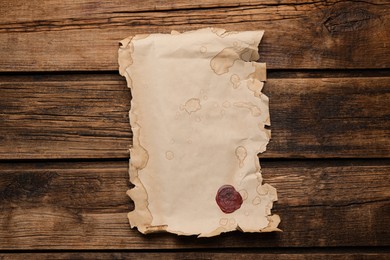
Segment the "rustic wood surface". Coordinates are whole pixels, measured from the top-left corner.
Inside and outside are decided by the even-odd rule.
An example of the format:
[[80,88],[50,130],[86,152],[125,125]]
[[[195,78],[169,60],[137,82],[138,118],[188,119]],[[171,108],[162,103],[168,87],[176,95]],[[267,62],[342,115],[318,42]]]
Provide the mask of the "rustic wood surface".
[[2,215],[0,219],[0,238],[0,247],[6,249],[100,249],[154,249],[203,248],[286,247],[357,246],[385,246],[390,244],[390,231],[387,227],[390,220],[390,189],[388,189],[390,165],[385,161],[344,160],[338,161],[299,160],[299,161],[262,161],[264,181],[276,187],[279,199],[272,212],[284,217],[280,227],[285,232],[264,234],[244,234],[235,232],[208,239],[198,239],[194,237],[181,237],[170,234],[157,234],[145,236],[129,228],[126,213],[134,208],[125,192],[131,185],[128,181],[127,162],[104,162],[100,161],[86,162],[20,163],[16,165],[12,163],[0,163],[0,194]]
[[217,251],[207,252],[194,252],[190,251],[182,252],[136,252],[107,252],[87,253],[83,252],[51,253],[37,253],[33,255],[30,253],[22,253],[17,255],[13,253],[0,253],[0,259],[5,260],[46,259],[93,259],[97,260],[106,259],[188,259],[213,259],[222,260],[227,259],[250,260],[258,260],[261,255],[261,260],[307,260],[311,259],[330,260],[338,259],[345,260],[359,259],[360,260],[388,260],[388,253],[360,252],[346,250],[341,252],[332,253],[306,252],[307,253],[293,251],[280,253],[271,252],[259,254],[259,252],[239,252],[235,251],[222,253]]
[[390,4],[388,0],[346,1],[333,0],[325,1],[297,1],[288,0],[248,1],[227,1],[215,0],[199,1],[150,1],[132,2],[113,0],[102,3],[98,1],[63,1],[59,0],[49,1],[38,0],[32,1],[10,1],[2,0],[0,4],[0,45],[3,49],[3,59],[0,59],[0,71],[40,71],[75,70],[79,71],[102,70],[116,70],[118,66],[116,58],[119,40],[133,34],[139,33],[162,32],[166,33],[173,29],[181,31],[195,29],[208,26],[221,27],[231,30],[244,30],[263,29],[267,31],[262,42],[260,55],[270,69],[282,68],[286,69],[329,68],[388,68],[390,64]]
[[[353,1],[349,0],[266,0],[136,1],[108,0],[43,1],[0,0],[0,259],[125,259],[132,258],[151,259],[365,259],[390,259],[390,2],[386,0]],[[117,55],[118,41],[132,34],[191,30],[209,26],[237,30],[266,30],[260,49],[260,61],[268,63],[268,79],[263,92],[270,97],[272,139],[265,153],[260,155],[264,179],[277,188],[279,199],[272,212],[281,215],[283,233],[247,234],[235,232],[208,239],[161,234],[145,236],[130,228],[125,215],[135,206],[125,193],[132,186],[128,180],[128,150],[132,142],[128,113],[131,96],[124,79],[118,75]]]
[[[71,74],[67,75],[28,77],[0,77],[0,87],[2,91],[0,102],[2,127],[0,133],[0,159],[91,158],[128,158],[129,154],[128,150],[131,144],[131,132],[127,113],[130,107],[130,94],[124,79],[118,75],[100,74],[87,76]],[[390,81],[388,77],[354,77],[350,78],[270,78],[266,84],[263,92],[270,97],[270,102],[272,138],[265,153],[260,156],[266,158],[352,158],[390,158]]]

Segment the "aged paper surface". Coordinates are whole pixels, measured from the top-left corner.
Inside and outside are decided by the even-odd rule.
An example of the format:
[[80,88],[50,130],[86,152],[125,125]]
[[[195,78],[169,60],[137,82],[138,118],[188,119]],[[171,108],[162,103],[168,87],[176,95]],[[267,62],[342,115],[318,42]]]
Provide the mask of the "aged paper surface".
[[261,92],[266,76],[265,64],[254,62],[259,59],[258,47],[264,31],[228,32],[222,29],[207,28],[183,33],[139,35],[126,38],[120,42],[119,56],[120,74],[125,77],[132,94],[130,121],[133,133],[133,145],[130,151],[130,181],[136,186],[127,192],[135,204],[135,210],[128,214],[131,227],[137,227],[140,232],[145,233],[165,231],[181,235],[215,236],[223,232],[238,230],[245,232],[261,232],[276,231],[280,220],[277,215],[271,215],[271,209],[278,196],[274,187],[263,183],[257,154],[265,151],[270,135],[270,130],[264,128],[270,121],[268,107],[268,98]]

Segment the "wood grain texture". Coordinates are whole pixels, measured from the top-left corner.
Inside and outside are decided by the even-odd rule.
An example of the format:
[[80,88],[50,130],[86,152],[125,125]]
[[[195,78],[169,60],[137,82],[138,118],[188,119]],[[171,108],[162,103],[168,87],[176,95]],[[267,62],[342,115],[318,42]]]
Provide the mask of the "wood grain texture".
[[[107,74],[73,74],[69,75],[23,76],[0,76],[0,159],[88,158],[129,158],[128,150],[131,144],[131,132],[128,116],[129,105],[131,97],[123,77]],[[371,158],[390,157],[390,108],[387,103],[390,98],[390,77],[360,77],[356,78],[294,78],[268,79],[263,92],[270,97],[270,102],[272,138],[265,153],[260,156],[264,158]]]
[[[390,105],[390,4],[388,0],[343,1],[249,0],[155,1],[91,0],[53,1],[37,0],[0,0],[0,259],[156,259],[388,259],[390,255]],[[209,26],[225,28],[229,30],[266,30],[260,48],[260,60],[267,63],[270,78],[263,89],[270,98],[272,139],[261,159],[264,180],[277,188],[279,199],[272,212],[281,215],[283,233],[254,234],[230,233],[213,238],[201,239],[164,234],[143,235],[129,227],[126,214],[135,207],[125,193],[133,185],[128,182],[128,150],[132,142],[128,114],[131,97],[124,79],[117,75],[117,57],[118,41],[132,34],[191,30]]]
[[118,41],[130,35],[141,33],[167,33],[173,29],[181,31],[213,26],[234,30],[251,30],[262,29],[266,30],[260,52],[261,60],[267,62],[267,67],[273,69],[386,68],[390,68],[390,2],[383,0],[353,1],[302,1],[298,3],[290,0],[246,1],[224,1],[208,0],[199,2],[186,0],[171,2],[150,0],[130,3],[118,0],[104,1],[81,0],[73,1],[45,1],[41,0],[27,1],[16,0],[11,2],[7,1],[0,1],[0,43],[1,48],[0,71],[75,71],[118,70],[117,58]]
[[181,237],[170,234],[157,234],[145,236],[130,228],[125,214],[134,208],[125,191],[131,186],[128,182],[128,161],[104,162],[84,162],[0,163],[0,249],[139,249],[214,248],[297,247],[356,246],[390,246],[390,240],[390,194],[389,185],[390,181],[388,160],[354,160],[350,161],[342,160],[329,161],[316,160],[302,161],[262,161],[264,181],[272,185],[278,190],[279,200],[275,205],[273,212],[282,216],[281,228],[285,231],[281,233],[254,234],[230,233],[212,238],[198,239],[194,237]]
[[307,260],[311,259],[330,260],[336,259],[343,260],[382,260],[380,259],[387,260],[390,254],[377,252],[365,253],[351,251],[344,253],[307,253],[262,253],[234,252],[201,252],[196,252],[116,252],[69,252],[47,253],[0,253],[0,259],[5,260],[44,259],[93,259],[97,260],[106,259],[164,259],[192,259],[201,259],[206,260],[211,259],[222,260],[226,259],[245,260],[256,260],[260,259],[265,260]]

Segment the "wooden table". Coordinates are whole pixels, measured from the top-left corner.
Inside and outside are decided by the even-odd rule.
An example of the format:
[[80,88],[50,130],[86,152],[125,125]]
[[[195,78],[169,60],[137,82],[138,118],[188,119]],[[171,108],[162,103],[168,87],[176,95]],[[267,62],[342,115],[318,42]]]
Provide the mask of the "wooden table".
[[[390,2],[386,0],[346,1],[245,0],[161,1],[33,0],[0,0],[0,258],[126,258],[133,257],[245,259],[278,259],[389,258],[390,228]],[[281,216],[283,233],[253,234],[231,233],[208,239],[161,234],[145,236],[129,228],[126,213],[135,207],[125,193],[131,185],[128,181],[128,149],[132,142],[128,115],[130,96],[124,79],[118,75],[117,52],[119,40],[136,33],[181,31],[210,26],[221,27],[231,30],[266,30],[260,52],[260,61],[268,63],[268,79],[264,91],[270,98],[272,137],[266,153],[261,154],[264,180],[278,189],[279,199],[273,211]]]

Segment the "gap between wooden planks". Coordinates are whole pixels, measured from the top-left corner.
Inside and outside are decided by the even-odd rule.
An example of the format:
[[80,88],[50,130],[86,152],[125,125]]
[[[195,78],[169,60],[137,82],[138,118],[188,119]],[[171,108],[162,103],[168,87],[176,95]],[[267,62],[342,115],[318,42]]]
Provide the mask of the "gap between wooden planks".
[[97,260],[104,259],[211,259],[222,260],[226,259],[245,260],[256,260],[260,259],[265,260],[280,260],[323,259],[331,260],[332,259],[350,260],[354,259],[365,260],[388,260],[389,253],[385,251],[384,252],[379,249],[368,252],[357,250],[350,250],[340,251],[335,253],[331,252],[322,253],[314,252],[314,253],[304,248],[303,250],[296,252],[285,251],[284,253],[258,252],[237,252],[239,251],[233,252],[220,252],[216,251],[212,252],[191,251],[179,252],[168,252],[164,251],[156,252],[75,252],[66,252],[36,253],[0,253],[0,258],[3,260],[46,259],[93,259]]
[[133,209],[133,205],[125,193],[128,188],[128,161],[55,162],[11,163],[0,163],[0,227],[0,249],[119,249],[217,248],[264,247],[307,247],[346,246],[385,246],[390,244],[390,235],[388,227],[390,220],[390,192],[388,188],[390,167],[387,160],[317,160],[285,161],[262,161],[264,181],[272,185],[278,190],[279,199],[272,212],[282,216],[281,227],[284,233],[251,234],[229,233],[216,238],[200,239],[193,237],[181,237],[170,234],[159,234],[144,236],[135,230],[131,230],[127,221],[126,213]]
[[[123,78],[118,75],[104,74],[86,74],[52,75],[48,74],[43,76],[0,76],[0,118],[1,122],[0,135],[0,159],[119,158],[129,158],[128,150],[131,144],[131,132],[128,115],[130,100],[130,93]],[[260,155],[264,158],[390,158],[390,108],[387,102],[390,98],[390,77],[353,77],[351,78],[273,78],[268,80],[264,88],[264,93],[270,97],[270,105],[272,137],[266,152]]]
[[237,3],[233,1],[205,1],[200,3],[192,1],[177,1],[173,3],[166,1],[149,1],[131,4],[113,0],[102,3],[98,1],[28,1],[0,1],[0,45],[2,49],[0,53],[0,71],[72,71],[117,70],[117,58],[118,41],[130,35],[141,33],[168,33],[172,30],[184,31],[212,26],[225,28],[229,30],[266,30],[265,35],[260,47],[260,59],[267,63],[268,68],[277,69],[303,69],[388,68],[390,64],[390,2],[381,0],[359,1],[306,1],[299,3],[290,0],[248,1]]

